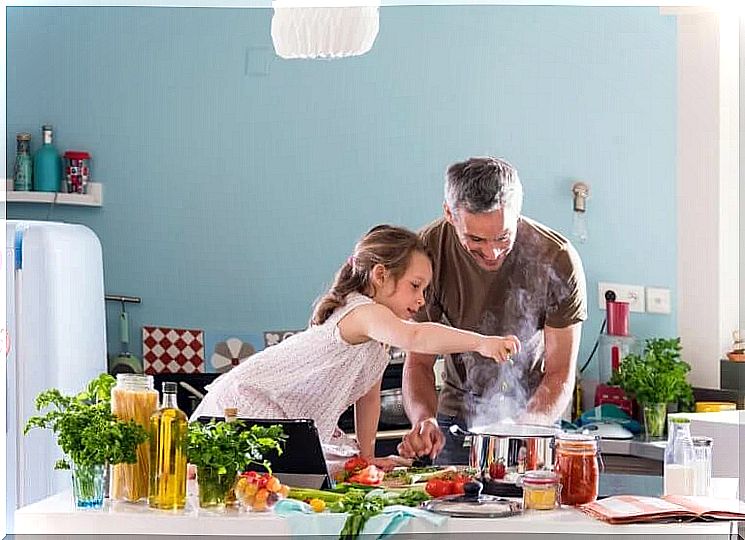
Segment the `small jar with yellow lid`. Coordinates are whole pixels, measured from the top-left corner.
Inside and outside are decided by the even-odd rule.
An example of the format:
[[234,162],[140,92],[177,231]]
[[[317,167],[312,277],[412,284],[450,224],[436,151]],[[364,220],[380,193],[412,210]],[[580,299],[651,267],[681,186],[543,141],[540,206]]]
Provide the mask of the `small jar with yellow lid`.
[[552,510],[560,506],[560,486],[558,476],[553,472],[546,470],[537,470],[533,471],[527,471],[520,481],[523,491],[523,506],[524,510]]

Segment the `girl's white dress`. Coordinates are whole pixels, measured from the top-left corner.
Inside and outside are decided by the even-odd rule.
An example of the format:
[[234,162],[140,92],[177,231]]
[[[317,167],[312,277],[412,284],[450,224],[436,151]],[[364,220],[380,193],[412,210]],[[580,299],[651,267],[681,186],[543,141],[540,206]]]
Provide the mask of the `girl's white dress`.
[[346,315],[359,306],[372,303],[373,299],[358,293],[350,293],[345,305],[336,309],[323,324],[311,327],[255,354],[238,366],[217,378],[208,388],[208,393],[192,415],[192,419],[202,416],[222,416],[226,407],[237,407],[239,417],[276,419],[310,418],[314,420],[322,443],[326,445],[339,445],[340,431],[336,427],[339,418],[344,411],[366,393],[381,378],[389,360],[385,344],[372,340],[353,346],[342,338],[337,324]]

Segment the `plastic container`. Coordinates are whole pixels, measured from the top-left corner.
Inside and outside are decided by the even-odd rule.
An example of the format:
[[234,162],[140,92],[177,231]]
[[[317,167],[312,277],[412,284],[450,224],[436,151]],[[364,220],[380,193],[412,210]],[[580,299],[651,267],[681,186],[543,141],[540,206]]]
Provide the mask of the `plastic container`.
[[522,486],[523,492],[523,506],[524,510],[552,510],[560,506],[560,489],[559,478],[555,473],[545,470],[539,470],[535,471],[529,471],[521,478],[519,482]]
[[64,191],[68,193],[74,193],[83,194],[87,193],[87,188],[90,177],[90,161],[91,157],[89,152],[69,150],[64,153],[64,168],[65,180]]
[[[149,375],[135,374],[117,374],[117,385],[112,389],[111,412],[121,419],[128,420],[132,419],[148,430],[150,417],[158,408],[158,393],[153,386],[153,377]],[[111,499],[134,502],[147,498],[150,466],[150,445],[147,441],[137,447],[137,462],[133,464],[123,463],[111,466]]]
[[736,403],[730,402],[695,402],[695,412],[699,413],[718,412],[732,410],[736,410]]
[[561,434],[556,439],[556,462],[555,471],[561,484],[560,503],[568,505],[579,505],[595,501],[598,495],[600,468],[601,468],[598,441],[594,436],[578,434]]

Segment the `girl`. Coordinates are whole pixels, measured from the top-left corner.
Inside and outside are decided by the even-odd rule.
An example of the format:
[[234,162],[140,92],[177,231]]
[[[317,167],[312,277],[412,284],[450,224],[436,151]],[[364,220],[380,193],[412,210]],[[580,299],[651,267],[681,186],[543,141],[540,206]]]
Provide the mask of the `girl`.
[[433,323],[417,323],[409,321],[424,303],[424,292],[432,278],[431,262],[417,234],[399,227],[380,225],[370,230],[356,245],[354,253],[340,269],[330,290],[317,301],[309,326],[306,330],[260,352],[215,380],[209,387],[207,394],[192,416],[222,416],[226,407],[237,407],[240,416],[250,418],[312,418],[326,451],[341,432],[335,427],[340,416],[350,405],[355,404],[355,428],[361,456],[373,462],[376,431],[380,412],[380,390],[382,375],[388,364],[388,349],[390,345],[405,350],[436,354],[475,352],[499,362],[520,351],[517,337],[486,336]]

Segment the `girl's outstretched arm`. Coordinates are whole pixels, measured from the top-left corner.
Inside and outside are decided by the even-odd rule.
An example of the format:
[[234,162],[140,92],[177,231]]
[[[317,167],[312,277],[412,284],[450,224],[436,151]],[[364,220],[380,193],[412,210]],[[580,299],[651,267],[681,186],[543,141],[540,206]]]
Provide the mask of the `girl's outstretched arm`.
[[435,323],[428,322],[420,323],[405,321],[398,317],[388,308],[380,304],[368,304],[356,308],[338,323],[343,338],[351,343],[359,343],[371,339],[408,351],[432,354],[445,354],[467,352],[475,352],[498,361],[505,361],[520,351],[520,343],[516,336],[488,336]]
[[357,400],[354,410],[355,420],[355,429],[361,457],[368,458],[374,458],[375,454],[375,446],[378,423],[380,414],[381,390],[381,380],[379,380],[367,393]]

